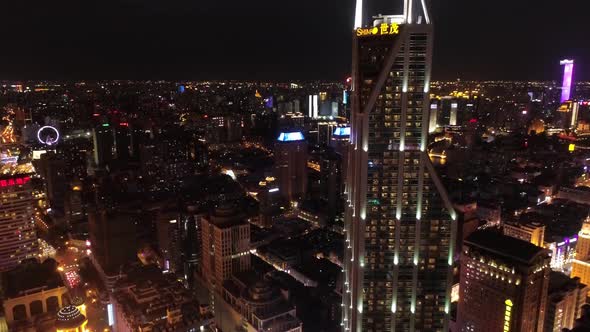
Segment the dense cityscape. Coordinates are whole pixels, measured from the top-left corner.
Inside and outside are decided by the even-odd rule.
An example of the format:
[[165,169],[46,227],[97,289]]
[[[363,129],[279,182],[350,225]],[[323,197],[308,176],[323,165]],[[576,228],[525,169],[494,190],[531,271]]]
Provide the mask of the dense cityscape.
[[590,83],[576,79],[581,59],[565,56],[552,61],[560,75],[546,81],[435,80],[431,77],[434,29],[426,1],[404,0],[403,14],[387,15],[363,12],[363,0],[357,0],[352,35],[352,64],[349,75],[336,81],[140,80],[0,80],[0,331],[105,332],[224,331],[298,332],[365,331],[539,332],[590,331],[590,148]]

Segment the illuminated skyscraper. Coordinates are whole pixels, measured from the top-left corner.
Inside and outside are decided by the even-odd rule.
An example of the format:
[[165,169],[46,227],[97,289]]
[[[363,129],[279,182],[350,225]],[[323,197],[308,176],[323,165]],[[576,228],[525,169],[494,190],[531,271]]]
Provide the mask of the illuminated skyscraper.
[[282,132],[277,139],[274,155],[275,159],[275,174],[278,180],[280,194],[287,199],[291,201],[295,201],[304,197],[307,191],[308,174],[307,173],[307,164],[308,158],[307,143],[302,133],[298,131],[293,132]]
[[121,122],[114,130],[114,145],[117,159],[124,161],[128,161],[132,155],[133,150],[132,141],[132,135],[133,131],[130,127],[128,122]]
[[572,260],[572,269],[570,277],[579,277],[582,284],[590,285],[590,215],[584,222],[580,231],[578,234],[578,241],[576,247],[576,254],[575,259]]
[[[250,254],[250,225],[245,219],[243,215],[231,205],[228,204],[217,207],[209,217],[201,218],[202,264],[202,272],[213,297],[215,292],[221,294],[223,291],[223,282],[231,278],[233,274],[249,270],[251,265]],[[216,303],[212,297],[211,304]]]
[[565,59],[560,61],[560,65],[564,66],[564,71],[562,87],[562,92],[560,102],[562,103],[570,99],[571,92],[573,81],[573,76],[574,60]]
[[308,117],[316,119],[319,115],[319,102],[318,95],[309,95],[308,98]]
[[436,131],[437,126],[438,106],[438,102],[434,102],[430,104],[429,124],[429,125],[428,129],[429,133],[434,133],[432,132]]
[[426,150],[430,106],[429,91],[432,51],[432,27],[425,0],[405,0],[403,15],[377,16],[369,27],[364,26],[362,0],[357,0],[353,43],[352,130],[346,190],[347,206],[345,226],[346,248],[345,253],[342,327],[344,331],[448,331],[453,253],[456,230],[456,216],[447,194],[429,160]]
[[93,129],[94,160],[97,166],[102,167],[106,166],[110,162],[112,161],[114,153],[114,140],[113,133],[108,123],[104,123]]
[[35,202],[30,181],[31,177],[25,174],[0,175],[0,272],[12,269],[25,259],[35,258],[39,255],[38,243],[33,221]]
[[576,319],[580,318],[583,311],[583,307],[586,303],[586,299],[589,289],[587,285],[581,283],[579,278],[570,278],[566,275],[560,272],[555,272],[550,272],[547,303],[544,327],[545,331],[563,331],[564,328],[573,328]]
[[494,331],[515,332],[534,332],[547,331],[544,327],[550,270],[550,259],[548,251],[531,243],[491,231],[481,230],[473,233],[464,241],[461,257],[460,291],[458,309],[458,332],[490,332]]
[[450,116],[449,124],[452,126],[456,126],[457,124],[458,103],[456,101],[452,101],[451,103]]
[[51,151],[42,155],[38,163],[38,171],[44,179],[45,183],[47,198],[52,209],[63,211],[64,207],[66,190],[65,168],[65,161],[53,151]]

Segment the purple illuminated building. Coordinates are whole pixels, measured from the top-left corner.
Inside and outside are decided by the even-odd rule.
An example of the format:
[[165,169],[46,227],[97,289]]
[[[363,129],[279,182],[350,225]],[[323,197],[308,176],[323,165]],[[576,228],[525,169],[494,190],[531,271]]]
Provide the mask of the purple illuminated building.
[[564,71],[562,88],[562,92],[560,101],[562,103],[570,99],[571,90],[574,64],[574,60],[565,59],[560,61],[560,65],[564,65]]
[[578,234],[573,236],[565,237],[555,237],[550,240],[545,242],[545,247],[551,251],[551,260],[550,264],[552,269],[556,271],[563,271],[570,265],[572,261],[575,257],[576,250],[576,246],[578,239]]
[[273,108],[274,104],[274,100],[273,96],[271,96],[269,97],[264,99],[264,103],[265,107],[270,109]]

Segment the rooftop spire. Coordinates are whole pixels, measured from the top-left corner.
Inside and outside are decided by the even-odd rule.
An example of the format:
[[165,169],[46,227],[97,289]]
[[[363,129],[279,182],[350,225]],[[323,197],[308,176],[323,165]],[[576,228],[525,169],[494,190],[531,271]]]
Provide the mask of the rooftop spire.
[[[426,0],[404,0],[403,15],[392,15],[401,18],[401,21],[406,24],[431,24],[430,16]],[[363,9],[363,0],[356,0],[355,10],[354,29],[358,28],[363,26],[365,19]]]
[[363,23],[363,0],[356,0],[355,17],[354,25],[354,29],[361,27],[362,27]]

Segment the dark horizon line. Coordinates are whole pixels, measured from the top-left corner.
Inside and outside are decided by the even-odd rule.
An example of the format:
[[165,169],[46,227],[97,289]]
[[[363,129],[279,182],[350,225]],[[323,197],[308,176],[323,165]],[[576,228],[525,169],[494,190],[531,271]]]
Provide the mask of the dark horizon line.
[[[0,78],[0,83],[14,83],[33,82],[37,83],[41,82],[67,84],[72,83],[86,83],[109,82],[158,82],[177,83],[188,82],[192,83],[211,82],[233,82],[256,83],[272,83],[276,84],[287,83],[344,83],[345,79],[340,80],[328,79],[293,79],[289,80],[279,79],[242,79],[236,78],[228,79],[222,78],[200,79],[179,79],[157,78],[118,78],[98,79],[94,78],[84,79],[8,79]],[[496,82],[519,83],[531,82],[558,83],[560,80],[536,79],[465,79],[460,77],[452,79],[432,79],[431,82]],[[590,80],[581,80],[574,82],[575,85],[582,84],[590,84]]]

